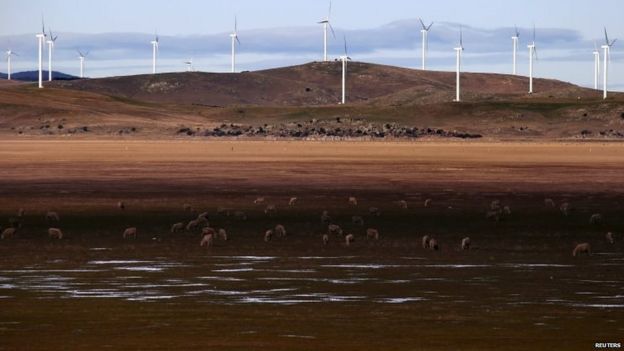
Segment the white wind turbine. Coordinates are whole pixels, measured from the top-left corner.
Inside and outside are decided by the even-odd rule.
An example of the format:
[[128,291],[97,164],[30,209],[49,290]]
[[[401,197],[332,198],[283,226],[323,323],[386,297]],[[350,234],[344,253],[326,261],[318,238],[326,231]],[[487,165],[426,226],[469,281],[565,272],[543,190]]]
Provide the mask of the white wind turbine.
[[344,104],[346,103],[346,82],[347,66],[347,62],[351,60],[351,59],[348,55],[346,36],[344,38],[344,55],[340,56],[340,59],[342,63],[342,96],[341,103]]
[[604,30],[605,38],[605,44],[601,46],[604,51],[603,56],[604,63],[603,61],[603,99],[607,99],[608,81],[608,66],[610,62],[610,50],[611,48],[617,40],[609,41],[607,31],[605,26]]
[[600,72],[600,52],[597,46],[596,42],[594,42],[594,49],[593,53],[594,57],[594,89],[598,89],[599,78]]
[[518,42],[520,34],[516,25],[514,36],[511,37],[512,41],[513,49],[513,75],[517,75],[517,60]]
[[52,82],[52,59],[55,42],[57,40],[58,36],[54,36],[51,30],[49,30],[49,39],[47,40],[48,48],[48,80]]
[[88,56],[89,52],[83,53],[79,50],[77,50],[78,54],[79,54],[80,66],[80,78],[84,78],[84,62],[86,57]]
[[186,61],[184,61],[184,63],[187,67],[187,72],[192,72],[193,70],[193,60],[191,57],[190,60]]
[[433,22],[428,26],[425,25],[422,19],[419,18],[420,23],[422,28],[421,30],[422,38],[422,70],[426,70],[426,57],[428,50],[428,33],[430,29],[434,23]]
[[9,48],[6,52],[7,64],[7,80],[11,80],[11,72],[12,68],[11,63],[11,57],[15,55],[16,56],[20,56]]
[[330,20],[332,4],[330,0],[328,14],[326,18],[316,23],[324,25],[323,26],[323,62],[327,62],[328,60],[327,50],[328,40],[328,28],[332,31],[332,35],[335,39],[335,33],[332,26],[331,25]]
[[237,24],[237,19],[235,15],[234,27],[234,31],[230,34],[231,40],[231,73],[235,73],[236,59],[236,44],[240,45],[240,40],[238,39]]
[[533,59],[537,60],[538,59],[535,41],[535,26],[534,24],[533,31],[533,39],[532,43],[527,46],[529,50],[529,94],[533,94]]
[[42,64],[43,66],[42,59],[44,41],[46,37],[43,16],[42,18],[42,30],[40,33],[36,34],[36,36],[38,40],[38,86],[39,88],[43,88],[43,77]]
[[460,81],[461,61],[462,53],[464,49],[463,44],[463,36],[462,29],[460,26],[459,46],[454,48],[456,52],[456,96],[454,101],[456,102],[460,102],[461,100],[461,90]]
[[152,74],[156,74],[156,70],[157,56],[159,49],[159,38],[157,34],[155,34],[155,38],[150,43],[152,44],[153,50],[152,69]]

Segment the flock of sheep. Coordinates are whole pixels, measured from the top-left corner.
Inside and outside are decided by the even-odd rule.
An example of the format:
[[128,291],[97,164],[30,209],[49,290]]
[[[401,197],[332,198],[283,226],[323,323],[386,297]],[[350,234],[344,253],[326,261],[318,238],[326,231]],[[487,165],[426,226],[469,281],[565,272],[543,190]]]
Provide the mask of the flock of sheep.
[[[210,248],[217,239],[228,241],[227,229],[221,228],[215,229],[209,226],[208,212],[203,212],[187,223],[182,222],[174,223],[169,230],[172,234],[185,231],[201,231],[200,247]],[[345,233],[341,227],[333,222],[330,213],[326,210],[321,213],[320,221],[328,229],[321,237],[323,245],[328,245],[332,236],[341,238],[346,246],[351,246],[356,236],[352,233]],[[511,215],[511,208],[494,199],[490,204],[485,217],[490,220],[499,221],[505,217]],[[2,230],[1,239],[9,239],[15,236],[21,227],[21,219],[26,212],[20,208],[16,217],[9,220],[9,227]],[[264,241],[269,242],[275,237],[281,238],[287,236],[287,231],[284,225],[278,224],[273,228],[267,229],[264,233]],[[423,235],[422,240],[422,248],[436,251],[440,249],[440,245],[437,239],[428,235]],[[232,216],[243,221],[247,219],[245,212],[219,208],[216,214]],[[574,257],[582,254],[591,255],[592,251],[589,243],[585,242],[576,245],[572,253]],[[60,217],[57,212],[49,211],[44,215],[48,224],[60,224]],[[124,230],[122,235],[123,239],[137,239],[137,227],[129,227]],[[366,239],[379,240],[380,236],[379,230],[375,228],[366,228],[365,233]],[[63,231],[56,227],[49,227],[48,236],[52,239],[63,239]],[[568,202],[564,202],[559,206],[559,210],[563,216],[569,216],[572,208]],[[595,213],[590,216],[589,223],[595,225],[602,224],[603,219],[601,214]],[[471,250],[471,237],[464,237],[461,241],[460,246],[461,250]],[[364,227],[364,219],[360,216],[354,215],[351,219],[353,226]],[[276,211],[276,206],[272,204],[267,204],[264,209],[265,215],[270,216],[274,215]],[[375,207],[369,207],[369,216],[380,216],[380,210]],[[549,208],[556,208],[555,202],[548,197],[544,202],[545,206]],[[357,197],[348,197],[349,206],[358,207]],[[612,232],[608,232],[605,238],[608,244],[614,244],[614,237]],[[406,200],[401,200],[396,203],[403,210],[408,210],[408,204]],[[254,205],[264,205],[265,201],[264,197],[259,197],[254,200]],[[298,197],[291,197],[288,203],[289,206],[295,206],[298,201]],[[187,212],[194,212],[192,205],[184,204],[183,209]],[[124,201],[119,201],[116,206],[122,211],[126,209]],[[432,204],[432,199],[425,199],[423,206],[429,208]]]

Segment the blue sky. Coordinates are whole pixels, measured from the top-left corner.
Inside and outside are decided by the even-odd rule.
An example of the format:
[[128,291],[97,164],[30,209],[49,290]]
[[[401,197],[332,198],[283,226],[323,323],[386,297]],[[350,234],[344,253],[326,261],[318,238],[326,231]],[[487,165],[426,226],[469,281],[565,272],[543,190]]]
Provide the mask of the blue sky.
[[[59,34],[55,55],[56,68],[74,74],[79,70],[75,49],[91,50],[87,63],[87,74],[94,77],[114,75],[148,73],[152,51],[148,42],[156,29],[161,37],[159,71],[180,71],[184,69],[182,62],[192,56],[197,69],[209,71],[227,71],[229,62],[229,39],[226,33],[232,29],[234,14],[238,17],[241,43],[238,60],[240,69],[251,70],[306,62],[320,59],[322,46],[321,28],[314,23],[327,14],[328,1],[310,0],[215,0],[211,1],[113,0],[102,1],[86,0],[3,0],[0,15],[0,47],[11,47],[21,55],[13,59],[15,70],[35,69],[36,47],[35,33],[40,27],[41,12],[45,15],[47,25]],[[347,35],[352,57],[357,60],[411,67],[418,67],[420,54],[420,38],[418,17],[435,22],[430,38],[430,69],[453,70],[453,49],[459,24],[465,26],[464,70],[504,73],[510,71],[511,29],[515,23],[521,28],[520,73],[526,73],[527,59],[526,47],[533,21],[537,27],[537,43],[540,61],[536,68],[536,75],[590,85],[593,78],[593,39],[602,40],[602,27],[606,25],[612,38],[624,37],[624,22],[619,18],[624,12],[624,0],[583,1],[579,0],[519,1],[452,0],[420,1],[398,0],[333,0],[332,22],[339,38],[331,43],[330,52],[334,57],[341,54],[341,35]],[[624,91],[624,49],[617,42],[612,53],[611,86]],[[6,71],[6,64],[0,64],[0,71]]]

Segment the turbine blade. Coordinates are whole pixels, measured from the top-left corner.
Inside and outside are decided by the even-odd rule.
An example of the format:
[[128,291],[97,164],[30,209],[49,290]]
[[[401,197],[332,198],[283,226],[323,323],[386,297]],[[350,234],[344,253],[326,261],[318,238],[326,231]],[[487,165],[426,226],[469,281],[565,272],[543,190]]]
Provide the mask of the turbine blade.
[[335,32],[330,22],[327,22],[330,29],[333,37],[335,38],[336,37]]
[[239,47],[241,44],[241,43],[237,35],[235,38],[238,43]]
[[606,45],[609,45],[609,40],[606,28],[605,26],[604,29],[605,41]]
[[460,48],[464,49],[463,48],[463,30],[461,25],[460,27]]
[[235,16],[234,31],[234,33],[237,33],[237,16]]
[[327,19],[329,20],[331,16],[332,5],[332,1],[330,0],[329,3],[329,7]]
[[433,26],[434,22],[430,22],[432,23],[425,29],[428,31],[429,31],[432,26]]
[[617,38],[613,40],[609,46],[613,46],[617,40]]
[[90,51],[87,51],[84,56],[87,57],[89,55]]
[[344,45],[344,52],[345,56],[348,56],[348,51],[347,46],[346,35],[343,35]]
[[420,17],[419,19],[420,23],[423,30],[427,30],[427,28],[424,23],[422,19]]
[[534,47],[533,52],[534,56],[536,61],[540,59],[538,59],[537,49],[538,48]]

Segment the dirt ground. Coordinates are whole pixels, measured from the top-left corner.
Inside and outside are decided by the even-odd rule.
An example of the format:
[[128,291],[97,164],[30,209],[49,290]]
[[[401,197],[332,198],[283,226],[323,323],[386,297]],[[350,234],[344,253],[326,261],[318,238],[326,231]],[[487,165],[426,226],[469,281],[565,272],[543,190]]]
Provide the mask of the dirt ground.
[[[21,225],[15,237],[0,241],[0,350],[93,349],[353,350],[488,350],[594,349],[594,342],[623,342],[624,222],[620,212],[624,201],[624,143],[362,142],[121,140],[0,140],[0,226],[6,228],[11,218]],[[228,229],[228,241],[217,240],[211,249],[200,248],[198,229],[169,233],[172,223],[187,222],[206,210],[211,227]],[[323,210],[356,241],[347,248],[341,235],[332,235],[328,246],[322,246],[321,237],[328,227],[319,220]],[[495,199],[512,210],[495,221],[485,217]],[[264,232],[279,223],[287,228],[289,236],[263,241]],[[572,258],[572,248],[579,242],[590,242],[594,255]],[[430,234],[440,242],[440,251],[422,249],[421,236]],[[47,238],[46,229],[51,226],[61,228],[66,236],[60,242]],[[129,226],[138,227],[137,239],[122,240],[121,233]],[[458,243],[468,235],[474,244],[471,251],[461,251]],[[50,223],[43,217],[50,209],[59,213],[60,221]],[[366,239],[368,227],[380,230],[380,240]],[[571,206],[567,217],[558,208],[566,201]],[[591,225],[589,218],[599,212],[603,220]],[[605,241],[607,231],[614,232],[615,244]],[[352,223],[354,214],[363,218],[364,226]],[[275,214],[265,214],[267,204],[276,206]],[[357,206],[348,205],[350,195],[358,198]],[[544,199],[552,198],[556,207],[546,206]],[[409,203],[406,210],[397,205],[400,199]],[[125,201],[125,210],[117,209],[117,201]],[[296,205],[288,206],[290,197],[298,197]],[[379,208],[380,215],[371,214],[370,207]],[[245,219],[232,215],[244,210]],[[253,204],[261,196],[265,202]]]

